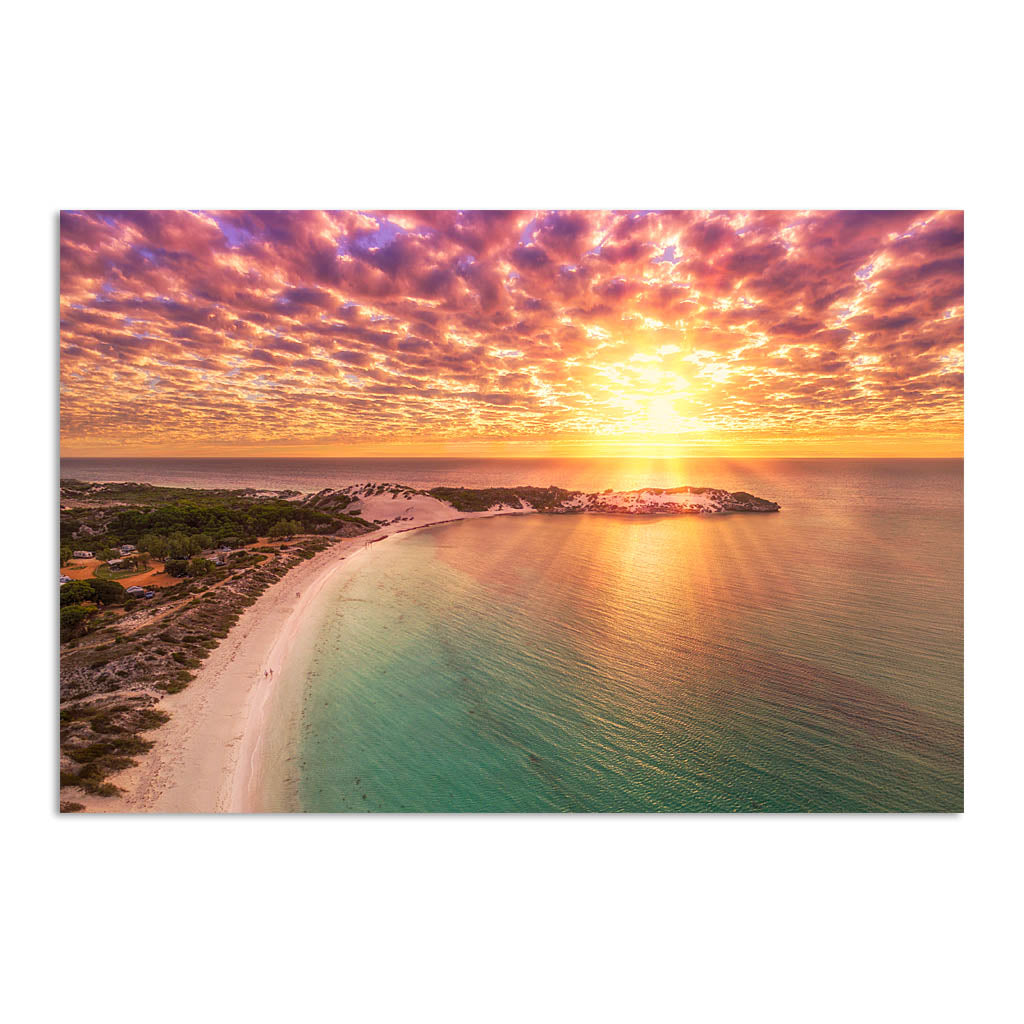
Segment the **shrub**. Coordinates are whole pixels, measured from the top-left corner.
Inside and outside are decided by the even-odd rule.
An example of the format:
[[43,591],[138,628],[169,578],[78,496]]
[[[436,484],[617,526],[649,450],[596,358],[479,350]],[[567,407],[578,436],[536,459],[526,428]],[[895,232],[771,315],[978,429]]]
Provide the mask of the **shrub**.
[[92,579],[87,582],[91,585],[95,599],[100,605],[118,604],[123,602],[125,598],[125,589],[123,585],[113,580]]
[[60,588],[60,603],[62,607],[68,605],[89,601],[105,605],[122,603],[125,598],[125,588],[114,580],[94,579],[73,581]]
[[303,524],[295,520],[280,520],[268,530],[268,537],[289,537],[299,533],[303,532]]
[[84,604],[72,604],[60,609],[60,635],[62,641],[71,638],[84,622],[95,607]]
[[93,599],[93,591],[88,581],[83,580],[81,581],[73,581],[64,585],[60,589],[60,605],[62,608],[68,605],[77,604],[84,601],[89,601]]

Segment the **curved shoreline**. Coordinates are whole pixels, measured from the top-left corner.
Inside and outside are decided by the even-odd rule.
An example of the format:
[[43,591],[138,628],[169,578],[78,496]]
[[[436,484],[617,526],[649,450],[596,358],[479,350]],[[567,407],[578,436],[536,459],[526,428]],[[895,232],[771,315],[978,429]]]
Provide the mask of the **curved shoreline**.
[[[285,681],[286,669],[300,631],[327,585],[344,573],[354,572],[364,559],[356,557],[372,552],[378,543],[413,531],[453,524],[468,519],[516,515],[537,514],[531,511],[504,510],[495,512],[466,513],[455,518],[410,525],[401,521],[387,525],[374,535],[352,538],[346,543],[346,553],[336,560],[327,564],[296,596],[294,607],[273,637],[262,665],[265,675],[258,675],[246,702],[243,732],[231,773],[230,792],[225,804],[215,809],[235,813],[273,813],[285,810],[301,810],[299,806],[281,807],[265,805],[266,791],[263,785],[269,773],[265,755],[272,707]],[[296,716],[301,715],[301,707],[304,690],[296,693]],[[278,585],[289,583],[288,575]],[[226,785],[221,794],[227,795]]]
[[536,510],[505,508],[496,511],[468,512],[442,519],[411,517],[387,523],[371,534],[342,539],[310,560],[294,567],[243,611],[229,633],[205,661],[188,687],[179,693],[163,697],[158,706],[170,714],[169,722],[151,734],[154,746],[136,764],[111,779],[123,792],[118,798],[80,797],[87,811],[171,813],[265,813],[290,809],[285,806],[266,806],[267,748],[273,706],[299,631],[327,584],[357,561],[354,556],[397,534],[479,518],[538,514]]
[[85,797],[82,801],[89,812],[209,813],[218,812],[251,813],[264,811],[261,787],[267,773],[264,758],[270,710],[299,629],[329,581],[362,561],[354,556],[397,534],[474,518],[535,513],[513,510],[469,514],[431,522],[400,521],[384,526],[374,534],[344,539],[293,569],[246,608],[222,642],[211,653],[185,691],[164,697],[159,706],[170,714],[170,721],[150,735],[155,746],[135,764],[112,779],[124,792],[117,798]]

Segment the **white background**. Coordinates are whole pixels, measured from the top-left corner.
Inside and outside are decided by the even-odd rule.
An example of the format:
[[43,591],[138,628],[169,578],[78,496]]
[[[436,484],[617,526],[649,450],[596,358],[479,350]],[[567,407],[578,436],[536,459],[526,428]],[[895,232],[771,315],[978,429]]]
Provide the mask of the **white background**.
[[[1010,5],[979,3],[536,4],[232,4],[207,2],[16,5],[6,10],[3,49],[5,212],[2,250],[5,450],[2,749],[6,804],[4,1002],[10,1020],[399,1020],[992,1021],[1020,1012],[1010,973],[1019,970],[1020,743],[1021,274],[1019,30]],[[967,813],[961,816],[443,818],[351,817],[120,819],[55,814],[56,637],[52,579],[56,541],[57,211],[63,207],[511,207],[958,207],[967,212]]]

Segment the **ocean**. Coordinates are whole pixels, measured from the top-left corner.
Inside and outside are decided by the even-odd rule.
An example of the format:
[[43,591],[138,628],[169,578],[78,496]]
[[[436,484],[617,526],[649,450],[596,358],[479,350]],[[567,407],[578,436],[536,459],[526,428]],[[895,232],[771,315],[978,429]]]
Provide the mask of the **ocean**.
[[404,534],[379,545],[326,591],[294,666],[301,703],[290,765],[294,805],[306,811],[636,812],[641,811],[960,811],[963,806],[963,465],[961,460],[62,460],[62,476],[212,487],[247,486],[311,490],[370,480],[475,486],[535,484],[594,490],[693,484],[744,490],[781,503],[780,514],[672,517],[536,516],[473,520]]

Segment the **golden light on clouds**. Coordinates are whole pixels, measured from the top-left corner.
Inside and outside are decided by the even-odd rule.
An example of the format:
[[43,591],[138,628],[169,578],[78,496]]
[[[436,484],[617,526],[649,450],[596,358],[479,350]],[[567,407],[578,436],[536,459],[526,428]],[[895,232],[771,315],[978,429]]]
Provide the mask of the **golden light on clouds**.
[[190,212],[62,214],[61,323],[62,453],[66,455],[319,455],[370,454],[961,455],[963,412],[963,218],[960,212]]

